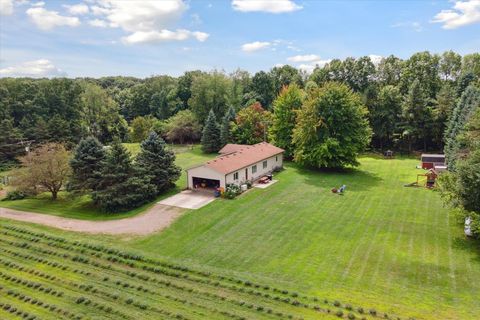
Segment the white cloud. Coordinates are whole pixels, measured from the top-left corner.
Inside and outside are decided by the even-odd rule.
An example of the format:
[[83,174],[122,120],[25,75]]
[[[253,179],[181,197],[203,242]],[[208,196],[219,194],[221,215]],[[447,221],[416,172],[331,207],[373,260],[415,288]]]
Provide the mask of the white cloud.
[[56,67],[53,63],[46,59],[38,59],[40,60],[28,61],[23,63],[19,65],[5,68],[0,70],[0,77],[35,77],[33,78],[51,77],[66,76],[66,73],[60,69]]
[[33,3],[32,6],[35,7],[42,7],[46,4],[45,3],[44,1],[38,1],[40,2]]
[[316,55],[312,54],[308,55],[298,55],[287,58],[288,61],[293,62],[311,62],[316,60],[320,60],[320,57]]
[[265,49],[271,46],[271,44],[270,42],[266,42],[254,41],[256,42],[247,43],[242,45],[241,48],[244,52],[252,52],[260,50]]
[[441,23],[443,24],[442,28],[447,29],[453,29],[472,24],[480,22],[480,0],[469,0],[467,1],[455,1],[452,9],[444,10],[440,11],[431,21],[433,23]]
[[93,19],[88,21],[88,24],[94,27],[99,27],[103,28],[108,27],[108,23],[104,20],[98,19]]
[[142,0],[135,1],[129,0],[96,0],[94,5],[90,7],[92,14],[101,18],[88,21],[91,26],[104,27],[120,28],[130,33],[121,39],[124,44],[157,43],[168,41],[180,41],[190,39],[195,39],[201,42],[205,41],[209,36],[207,33],[182,29],[178,29],[173,31],[168,28],[178,21],[187,9],[187,5],[181,0],[146,1]]
[[164,29],[180,18],[187,8],[183,1],[179,0],[150,1],[114,0],[100,0],[97,2],[98,6],[93,6],[92,10],[95,15],[104,15],[111,27],[118,27],[130,32],[159,30]]
[[155,43],[169,41],[181,41],[193,38],[201,42],[205,41],[209,36],[207,33],[199,32],[194,32],[187,30],[182,29],[174,31],[164,29],[160,31],[141,31],[135,32],[128,36],[122,38],[123,43],[127,44],[148,43]]
[[313,71],[317,66],[321,68],[331,61],[331,59],[327,59],[323,60],[318,60],[311,62],[313,63],[305,64],[300,64],[298,67],[298,68],[307,72],[308,73],[312,73]]
[[67,26],[74,27],[80,25],[80,20],[76,17],[61,16],[58,12],[54,11],[49,11],[42,7],[36,7],[34,8],[29,8],[26,12],[27,14],[33,21],[37,26],[39,28],[43,30],[49,30],[55,27],[60,26]]
[[412,29],[417,32],[421,32],[423,29],[423,27],[420,22],[414,21],[407,21],[405,22],[401,22],[391,25],[391,27],[396,28],[407,28]]
[[82,3],[78,3],[80,4],[70,5],[64,5],[64,6],[70,14],[75,15],[83,15],[89,13],[89,8],[86,4]]
[[0,0],[0,15],[6,16],[8,15],[12,15],[13,13],[13,0]]
[[260,12],[277,13],[281,13],[290,12],[302,9],[303,7],[297,4],[291,0],[232,0],[232,6],[234,10],[244,12]]
[[378,65],[380,63],[383,58],[382,56],[378,55],[370,54],[369,57],[374,65]]

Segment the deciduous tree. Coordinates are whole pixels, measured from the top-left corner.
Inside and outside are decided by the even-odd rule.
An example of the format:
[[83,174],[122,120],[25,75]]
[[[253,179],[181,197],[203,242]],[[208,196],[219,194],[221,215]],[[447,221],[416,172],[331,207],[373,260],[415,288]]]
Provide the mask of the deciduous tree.
[[357,156],[370,142],[371,132],[367,119],[367,108],[361,103],[361,98],[345,85],[337,83],[328,83],[311,93],[307,98],[298,114],[293,136],[293,142],[295,146],[294,160],[303,165],[318,168],[341,168],[349,165],[354,166],[358,165]]
[[58,193],[62,188],[67,180],[71,171],[69,164],[70,157],[69,153],[62,144],[54,143],[48,143],[37,148],[20,158],[21,168],[15,170],[12,176],[14,176],[13,185],[20,190],[29,193],[36,193],[45,191],[50,192],[53,200],[57,199]]
[[250,106],[241,110],[237,113],[235,122],[232,124],[231,135],[234,142],[241,144],[253,144],[261,142],[267,138],[268,128],[272,120],[272,114],[268,111],[266,111],[258,102]]
[[184,110],[179,112],[174,116],[169,119],[166,124],[166,134],[168,141],[175,142],[182,144],[186,142],[193,142],[198,141],[201,136],[201,126],[198,120],[193,112],[189,110]]
[[293,84],[287,87],[284,87],[273,103],[273,117],[272,124],[269,131],[270,135],[271,143],[285,150],[285,156],[290,159],[293,155],[294,149],[292,141],[293,130],[295,126],[296,118],[296,111],[300,109],[303,102],[304,94],[300,88],[297,85]]

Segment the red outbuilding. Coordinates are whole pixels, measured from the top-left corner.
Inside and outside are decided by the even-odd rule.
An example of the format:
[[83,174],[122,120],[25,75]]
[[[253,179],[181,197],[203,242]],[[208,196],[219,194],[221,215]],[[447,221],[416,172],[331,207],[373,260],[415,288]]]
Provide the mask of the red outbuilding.
[[422,168],[425,169],[431,169],[436,167],[434,166],[445,166],[445,155],[441,154],[422,154],[421,156]]

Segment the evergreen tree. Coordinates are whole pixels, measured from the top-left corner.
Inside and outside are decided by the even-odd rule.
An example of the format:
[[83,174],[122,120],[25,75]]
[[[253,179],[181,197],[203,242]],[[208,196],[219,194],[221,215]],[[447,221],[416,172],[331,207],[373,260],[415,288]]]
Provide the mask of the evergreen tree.
[[69,190],[78,191],[95,190],[101,177],[100,174],[101,166],[106,156],[105,150],[100,142],[95,137],[88,137],[81,140],[74,151],[73,157],[70,161],[70,165],[72,169],[72,176],[69,183]]
[[231,138],[230,136],[231,122],[235,120],[235,115],[236,117],[235,110],[231,107],[230,107],[227,112],[222,119],[221,127],[220,130],[220,134],[221,146],[223,146],[230,142]]
[[397,127],[399,121],[399,117],[401,113],[402,97],[397,87],[391,85],[387,85],[380,89],[378,98],[372,109],[370,116],[371,121],[374,132],[374,139],[378,142],[381,149],[386,145],[391,145],[393,135]]
[[285,150],[285,156],[290,159],[293,155],[294,149],[292,141],[293,130],[295,126],[296,110],[301,108],[303,101],[303,91],[296,85],[294,84],[287,87],[284,87],[273,103],[273,120],[272,125],[270,128],[270,135],[271,143]]
[[433,119],[434,119],[432,131],[433,135],[433,140],[439,147],[443,147],[443,138],[447,123],[451,116],[456,101],[456,97],[455,88],[449,83],[447,82],[442,85],[442,87],[437,95],[433,112]]
[[457,156],[461,149],[461,141],[457,138],[462,132],[472,113],[474,112],[475,108],[479,108],[480,102],[480,89],[473,86],[469,86],[462,95],[459,102],[454,109],[446,130],[444,139],[445,141],[445,153],[448,166],[450,171],[455,171]]
[[419,80],[415,80],[411,85],[404,101],[403,108],[404,119],[406,120],[406,129],[410,137],[409,142],[409,152],[411,149],[412,137],[419,141],[423,141],[423,149],[427,151],[427,138],[429,126],[431,122],[431,111],[428,107],[428,99],[422,88]]
[[202,150],[206,153],[210,153],[217,152],[221,148],[220,133],[220,129],[216,119],[215,113],[211,109],[207,118],[203,132],[201,141],[202,145]]
[[318,168],[341,168],[350,165],[354,166],[358,165],[357,156],[369,144],[371,136],[371,130],[368,125],[367,115],[368,111],[362,103],[358,94],[353,93],[348,86],[340,83],[330,82],[310,94],[298,113],[296,126],[293,135],[293,142],[295,146],[294,160],[303,165]]
[[180,167],[175,165],[175,154],[171,151],[167,149],[164,141],[156,132],[151,132],[145,141],[143,141],[141,145],[141,150],[136,159],[136,164],[138,167],[141,174],[150,176],[150,183],[156,187],[158,194],[174,186],[176,180],[180,177],[181,171]]
[[24,147],[20,143],[22,137],[20,133],[17,129],[13,127],[13,121],[10,119],[5,119],[0,122],[0,166],[8,165],[10,163],[15,162],[17,157],[21,155],[24,151]]
[[151,178],[149,176],[141,175],[137,169],[132,163],[130,154],[118,140],[115,140],[112,145],[105,159],[102,163],[101,175],[97,188],[92,194],[92,198],[95,204],[109,212],[127,210],[138,206],[154,198],[157,190],[155,186],[150,183]]
[[461,97],[461,96],[468,86],[475,81],[475,75],[471,72],[465,72],[464,74],[463,72],[457,81],[457,85],[456,90],[457,98]]

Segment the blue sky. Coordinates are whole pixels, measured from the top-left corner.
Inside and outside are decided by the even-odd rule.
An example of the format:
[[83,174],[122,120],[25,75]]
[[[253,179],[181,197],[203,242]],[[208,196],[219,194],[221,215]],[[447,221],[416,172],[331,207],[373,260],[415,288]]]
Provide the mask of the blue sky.
[[374,59],[391,54],[406,58],[414,52],[426,50],[437,53],[450,49],[462,54],[480,52],[480,0],[449,1],[361,1],[239,0],[199,0],[183,1],[179,0],[151,1],[105,0],[48,1],[0,0],[0,76],[90,76],[125,75],[143,77],[158,74],[180,75],[187,70],[199,69],[203,70],[222,69],[229,72],[239,68],[252,72],[267,70],[276,65],[289,64],[309,71],[317,64],[322,65],[330,59],[371,55]]

